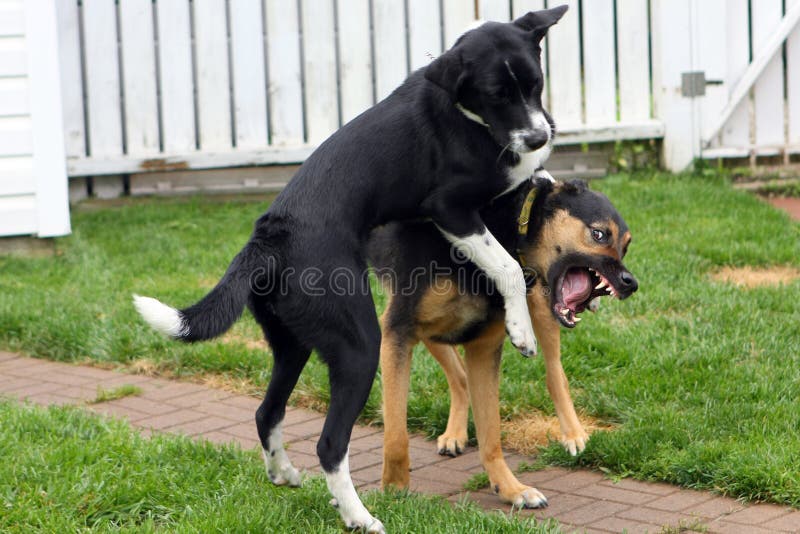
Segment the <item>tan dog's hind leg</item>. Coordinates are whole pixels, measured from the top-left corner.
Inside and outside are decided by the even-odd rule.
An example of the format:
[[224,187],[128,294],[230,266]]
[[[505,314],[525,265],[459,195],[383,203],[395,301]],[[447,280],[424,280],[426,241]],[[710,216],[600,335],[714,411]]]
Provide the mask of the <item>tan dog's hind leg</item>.
[[546,383],[558,417],[562,433],[560,441],[567,451],[574,456],[583,451],[589,438],[577,416],[570,393],[568,381],[561,364],[560,341],[560,327],[556,320],[552,317],[547,299],[536,291],[529,299],[529,306],[532,311],[534,329],[542,350],[546,371]]
[[468,437],[467,433],[469,402],[466,373],[463,363],[455,348],[451,345],[436,343],[429,340],[424,342],[424,344],[443,369],[448,383],[450,394],[450,406],[448,422],[445,432],[437,438],[437,450],[440,455],[448,455],[454,457],[460,454],[464,451]]
[[382,487],[392,485],[399,488],[406,488],[409,483],[410,460],[408,451],[409,439],[407,429],[407,406],[412,354],[411,350],[416,340],[397,339],[391,332],[384,328],[380,354],[380,359],[383,395],[384,440],[383,455]]
[[468,386],[478,439],[481,461],[489,477],[492,488],[502,500],[518,507],[535,508],[547,506],[547,498],[534,488],[526,486],[518,481],[504,460],[500,438],[499,391],[500,362],[504,337],[503,324],[499,322],[499,333],[487,336],[479,340],[465,345],[465,354]]

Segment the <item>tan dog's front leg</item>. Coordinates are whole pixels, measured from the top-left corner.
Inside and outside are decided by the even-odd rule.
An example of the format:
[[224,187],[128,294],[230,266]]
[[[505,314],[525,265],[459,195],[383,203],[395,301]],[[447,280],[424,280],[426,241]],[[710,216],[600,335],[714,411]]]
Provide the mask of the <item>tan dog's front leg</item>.
[[547,506],[547,500],[544,495],[534,488],[525,485],[519,482],[506,463],[502,452],[500,435],[499,392],[499,377],[503,338],[502,323],[497,335],[465,345],[465,353],[468,385],[482,463],[489,477],[492,488],[502,500],[518,507],[535,508]]
[[460,454],[464,451],[468,437],[467,433],[469,402],[467,387],[466,372],[462,361],[455,348],[451,345],[436,343],[428,340],[423,342],[443,369],[448,383],[450,394],[450,406],[448,422],[445,432],[437,438],[437,450],[440,455],[448,455],[454,457]]
[[537,291],[528,299],[532,315],[534,330],[541,346],[546,368],[546,382],[561,428],[561,435],[560,440],[565,449],[574,456],[583,451],[589,438],[577,416],[570,393],[568,381],[561,363],[560,340],[560,326],[551,313],[547,299]]
[[383,453],[382,487],[392,485],[398,488],[406,488],[409,483],[410,461],[408,448],[409,440],[407,429],[407,407],[412,355],[411,350],[416,340],[401,340],[393,336],[391,332],[384,328],[384,333],[381,344],[380,359],[383,395],[384,440]]

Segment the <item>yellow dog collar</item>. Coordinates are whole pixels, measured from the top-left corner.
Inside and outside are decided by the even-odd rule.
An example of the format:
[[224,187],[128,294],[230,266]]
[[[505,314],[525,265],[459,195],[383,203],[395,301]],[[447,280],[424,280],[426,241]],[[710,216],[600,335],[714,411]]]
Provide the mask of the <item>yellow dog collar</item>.
[[537,188],[533,186],[527,195],[522,206],[518,219],[518,231],[519,235],[523,236],[527,234],[532,206],[535,201],[537,193]]

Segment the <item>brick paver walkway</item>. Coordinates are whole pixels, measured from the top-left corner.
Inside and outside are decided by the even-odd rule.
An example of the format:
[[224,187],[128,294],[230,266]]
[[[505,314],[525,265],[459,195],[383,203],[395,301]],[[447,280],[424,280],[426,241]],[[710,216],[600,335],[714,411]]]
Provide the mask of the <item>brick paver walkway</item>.
[[[520,475],[520,480],[541,490],[548,496],[550,506],[543,510],[518,512],[523,515],[558,519],[565,532],[682,532],[737,533],[800,532],[800,512],[787,507],[766,504],[748,505],[709,493],[687,490],[660,483],[647,483],[626,479],[615,483],[596,472],[552,468]],[[253,417],[260,400],[198,385],[23,357],[0,351],[0,395],[44,405],[79,404],[96,397],[98,386],[109,389],[125,384],[134,384],[142,389],[141,395],[85,406],[90,410],[101,414],[125,418],[145,433],[157,431],[185,434],[219,443],[236,442],[246,449],[259,446]],[[473,475],[482,471],[477,450],[471,447],[458,459],[436,455],[435,444],[417,436],[411,439],[412,490],[443,495],[453,503],[469,498],[487,509],[510,510],[487,490],[468,493],[461,487]],[[315,444],[323,423],[323,416],[314,412],[293,408],[288,410],[284,424],[284,434],[291,458],[297,467],[310,472],[318,472]],[[379,428],[357,426],[353,432],[350,463],[354,481],[363,490],[378,488],[380,483],[382,435]],[[508,458],[512,469],[527,458],[512,454]]]
[[800,221],[800,198],[790,197],[786,198],[777,197],[767,199],[774,206],[787,212],[791,218],[797,221]]

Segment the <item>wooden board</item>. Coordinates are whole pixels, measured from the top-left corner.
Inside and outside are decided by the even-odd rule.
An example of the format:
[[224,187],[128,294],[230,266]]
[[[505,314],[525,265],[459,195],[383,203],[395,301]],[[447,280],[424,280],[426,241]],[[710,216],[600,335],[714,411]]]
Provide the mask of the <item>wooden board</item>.
[[87,2],[82,7],[84,40],[87,44],[84,51],[85,90],[88,103],[88,143],[87,152],[94,156],[110,156],[122,153],[122,133],[119,68],[118,60],[116,10],[113,2]]
[[427,0],[408,0],[409,63],[411,71],[427,65],[442,52],[442,40],[440,14],[438,9],[431,9],[431,2]]
[[619,112],[621,121],[636,121],[650,118],[651,114],[650,103],[651,97],[648,49],[648,13],[647,2],[640,0],[616,0],[617,14],[617,49],[619,96]]
[[550,111],[559,125],[566,127],[573,127],[583,122],[580,60],[579,13],[577,0],[569,0],[564,2],[570,8],[557,25],[550,29],[548,36],[548,67],[549,77]]
[[158,118],[157,90],[152,3],[148,0],[123,0],[119,5],[119,15],[124,101],[124,123],[126,135],[126,151],[130,154],[150,154],[158,152],[160,140]]
[[[197,98],[197,121],[199,144],[201,150],[217,150],[230,149],[232,145],[232,107],[230,87],[228,38],[227,31],[228,18],[225,0],[204,0],[200,2],[193,2],[195,79]],[[266,125],[265,102],[261,120]],[[260,16],[253,22],[260,26]],[[261,69],[263,73],[263,60]]]
[[[795,151],[800,151],[800,25],[797,25],[787,40],[786,45],[787,91],[787,127],[788,143],[795,146]],[[787,11],[800,6],[800,0],[786,0],[786,7]]]
[[233,110],[236,147],[240,149],[258,148],[268,145],[268,123],[265,64],[263,26],[264,18],[260,3],[244,0],[232,0],[230,4],[231,56],[233,81]]
[[406,22],[404,4],[393,0],[372,0],[374,29],[373,41],[375,61],[374,67],[376,100],[380,100],[386,97],[400,85],[406,78],[408,74],[408,50],[406,38]]
[[304,0],[301,4],[302,14],[303,41],[304,57],[303,70],[305,82],[305,105],[307,138],[309,143],[320,143],[333,133],[339,126],[339,107],[337,89],[337,73],[335,37],[335,21],[334,4],[330,2],[319,2],[315,0]]
[[507,0],[478,0],[478,18],[487,21],[508,22],[511,16],[510,9],[510,2]]
[[[583,49],[585,120],[587,124],[607,123],[616,120],[616,86],[614,44],[614,0],[593,0],[582,4]],[[552,29],[555,33],[560,29],[558,25]]]
[[454,44],[456,40],[477,17],[476,16],[473,2],[461,0],[443,0],[443,10],[444,16],[443,20],[444,30],[444,42],[445,48],[450,48]]
[[[726,27],[726,33],[725,37],[727,64],[726,74],[724,79],[729,99],[735,86],[741,78],[749,64],[749,47],[748,40],[741,37],[749,34],[748,9],[748,0],[727,0],[724,20]],[[747,147],[751,144],[750,135],[750,99],[745,99],[735,109],[723,128],[719,136],[721,146],[732,147]]]
[[300,53],[299,14],[296,2],[288,0],[266,0],[266,22],[267,34],[269,106],[271,144],[286,146],[304,143],[304,135]]
[[165,151],[182,151],[196,148],[195,123],[195,114],[192,63],[190,18],[189,3],[180,1],[156,2],[157,20],[158,52],[160,83],[162,144]]
[[348,122],[365,110],[373,105],[372,69],[371,52],[371,41],[369,32],[363,30],[370,27],[370,8],[368,0],[341,0],[336,3],[338,10],[337,14],[338,26],[339,74],[339,85],[342,123]]
[[35,181],[33,171],[33,158],[30,156],[19,156],[15,157],[0,157],[0,196],[23,195],[35,193]]
[[[766,145],[775,146],[784,144],[784,110],[783,87],[783,62],[781,57],[778,53],[768,64],[756,82],[753,89],[755,124],[755,144],[762,146]],[[752,21],[753,55],[757,54],[781,20],[782,16],[782,0],[760,0],[751,3]]]
[[55,3],[57,12],[58,26],[60,72],[62,111],[64,126],[65,148],[67,155],[72,157],[85,156],[86,152],[84,114],[84,87],[83,89],[79,12],[77,2],[63,1]]
[[29,114],[30,108],[29,95],[30,87],[27,77],[18,77],[0,78],[0,117],[7,116],[16,116]]

